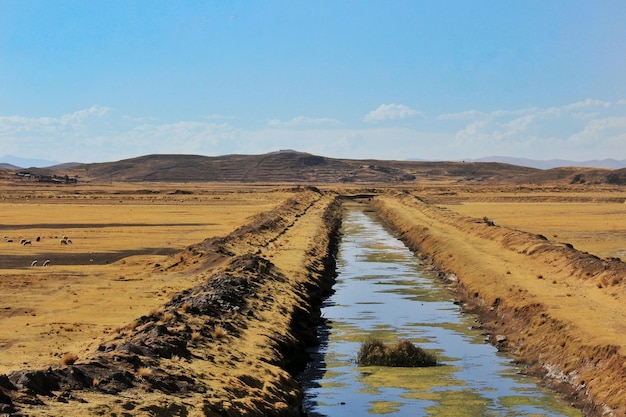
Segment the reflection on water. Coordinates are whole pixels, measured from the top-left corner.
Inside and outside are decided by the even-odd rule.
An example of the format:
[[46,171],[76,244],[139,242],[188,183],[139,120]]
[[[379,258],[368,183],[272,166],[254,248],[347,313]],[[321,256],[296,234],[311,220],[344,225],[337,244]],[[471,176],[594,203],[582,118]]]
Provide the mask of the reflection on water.
[[[555,396],[540,389],[532,378],[521,376],[509,357],[501,354],[492,346],[484,343],[484,337],[471,326],[475,323],[472,316],[462,314],[440,283],[426,271],[421,270],[419,262],[403,244],[392,236],[371,215],[353,209],[344,216],[343,236],[338,255],[338,277],[335,294],[325,302],[322,312],[328,322],[319,329],[322,336],[322,346],[311,355],[315,358],[301,378],[305,393],[304,411],[311,417],[326,416],[330,417],[372,415],[415,416],[583,416],[579,411],[567,407]],[[391,344],[401,337],[437,352],[443,365],[429,368],[356,367],[355,360],[361,342],[373,336]]]

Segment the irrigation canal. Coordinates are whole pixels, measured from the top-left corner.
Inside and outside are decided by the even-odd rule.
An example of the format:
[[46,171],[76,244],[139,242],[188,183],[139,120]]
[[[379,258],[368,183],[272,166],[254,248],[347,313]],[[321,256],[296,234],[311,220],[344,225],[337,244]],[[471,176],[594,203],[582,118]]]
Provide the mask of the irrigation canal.
[[[511,358],[485,342],[480,330],[475,329],[475,317],[462,313],[442,283],[421,265],[418,259],[397,239],[386,230],[373,214],[352,207],[345,214],[337,261],[338,277],[334,294],[324,302],[322,313],[328,322],[319,329],[322,340],[321,346],[311,353],[314,359],[300,378],[305,391],[304,410],[310,417],[330,417],[376,415],[411,416],[583,416],[580,412],[566,405],[554,394],[540,388],[535,379],[520,374],[520,370]],[[361,343],[369,338],[377,338],[389,344],[401,338],[437,353],[441,366],[426,368],[358,367],[355,361]]]

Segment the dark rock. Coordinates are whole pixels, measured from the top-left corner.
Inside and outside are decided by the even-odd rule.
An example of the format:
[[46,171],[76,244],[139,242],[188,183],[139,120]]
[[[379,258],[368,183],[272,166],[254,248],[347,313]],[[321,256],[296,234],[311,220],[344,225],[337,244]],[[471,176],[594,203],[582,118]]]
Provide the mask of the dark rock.
[[36,371],[28,370],[16,371],[9,374],[10,381],[20,390],[27,390],[37,394],[46,395],[51,395],[51,391],[59,390],[58,378],[51,369],[45,371],[37,370]]

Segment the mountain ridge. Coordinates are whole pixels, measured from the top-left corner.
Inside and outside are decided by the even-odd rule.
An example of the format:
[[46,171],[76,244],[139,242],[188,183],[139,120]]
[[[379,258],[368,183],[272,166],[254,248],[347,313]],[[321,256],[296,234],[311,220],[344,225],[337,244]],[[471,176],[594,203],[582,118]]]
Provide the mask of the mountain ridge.
[[[459,159],[454,161],[461,162],[495,162],[540,169],[548,169],[564,167],[581,167],[596,168],[619,169],[626,168],[626,159],[618,160],[612,158],[577,161],[562,159],[541,160],[528,158],[503,156],[486,156],[488,157]],[[17,169],[39,168],[56,169],[64,169],[71,165],[75,165],[92,164],[93,163],[69,162],[62,162],[40,159],[26,158],[10,155],[5,155],[0,158],[0,168]],[[432,160],[416,158],[410,158],[402,161],[413,162],[446,162],[442,160]],[[299,152],[291,149],[284,149],[267,153],[267,155],[292,152]],[[213,157],[252,156],[251,154],[227,154]],[[115,161],[102,162],[102,163],[113,162]],[[383,161],[393,161],[391,160],[380,160]]]
[[74,181],[165,182],[280,183],[332,183],[339,184],[362,183],[388,185],[395,184],[414,184],[423,181],[451,181],[472,183],[483,182],[534,183],[611,184],[626,185],[626,169],[614,169],[579,167],[561,167],[544,170],[499,162],[443,161],[438,162],[422,161],[397,161],[366,159],[349,159],[331,158],[290,150],[283,150],[259,155],[236,155],[212,156],[173,154],[152,154],[118,161],[86,164],[71,164],[59,165],[55,168],[32,168],[25,170],[18,170],[14,176],[23,180],[52,181],[61,178]]

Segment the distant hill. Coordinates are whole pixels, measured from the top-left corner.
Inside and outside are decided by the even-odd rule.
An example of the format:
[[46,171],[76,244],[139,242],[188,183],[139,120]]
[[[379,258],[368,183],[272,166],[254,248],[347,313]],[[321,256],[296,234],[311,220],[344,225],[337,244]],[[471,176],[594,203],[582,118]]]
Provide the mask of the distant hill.
[[10,155],[6,155],[0,158],[0,166],[6,167],[8,165],[14,168],[24,168],[39,167],[37,168],[45,167],[49,167],[60,163],[58,161],[44,160],[40,159],[24,158]]
[[563,167],[544,170],[530,167],[499,162],[441,162],[337,159],[288,150],[258,155],[229,155],[213,157],[197,155],[149,155],[112,162],[85,164],[72,164],[58,165],[53,168],[34,168],[14,170],[13,179],[18,180],[40,181],[149,182],[205,182],[310,184],[337,183],[364,183],[380,185],[407,184],[440,180],[471,183],[496,182],[517,184],[534,183],[559,183],[578,184],[601,183],[626,185],[626,169],[615,170],[598,168],[574,167]]
[[0,168],[12,170],[16,170],[21,169],[20,167],[7,163],[0,163]]
[[465,160],[469,162],[497,162],[530,167],[541,169],[549,169],[561,167],[581,167],[600,168],[617,169],[626,168],[626,160],[605,159],[601,160],[576,161],[556,159],[548,160],[537,160],[525,158],[505,157],[495,156]]
[[536,170],[532,168],[496,163],[431,162],[335,159],[289,150],[259,155],[232,155],[213,157],[194,155],[149,155],[115,162],[88,164],[80,165],[66,171],[71,175],[98,180],[123,181],[160,181],[187,182],[192,181],[288,183],[352,183],[357,182],[380,183],[409,183],[419,179],[452,178],[467,181],[504,180],[531,174]]

